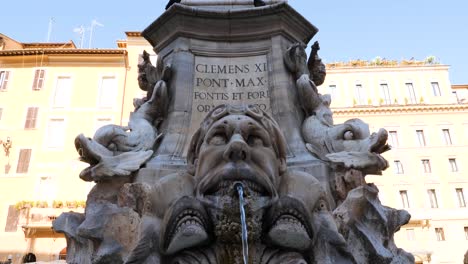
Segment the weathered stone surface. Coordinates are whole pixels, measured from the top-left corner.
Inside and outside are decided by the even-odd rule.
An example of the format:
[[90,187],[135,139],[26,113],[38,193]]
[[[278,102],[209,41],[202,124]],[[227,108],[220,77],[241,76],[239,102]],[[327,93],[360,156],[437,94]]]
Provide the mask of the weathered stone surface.
[[146,51],[138,68],[138,84],[147,93],[146,97],[134,99],[135,110],[127,127],[110,125],[99,129],[92,140],[79,135],[75,142],[82,160],[91,165],[79,175],[84,180],[97,182],[88,197],[85,215],[63,215],[54,224],[55,229],[66,234],[71,254],[69,258],[72,263],[197,263],[203,264],[240,263],[260,264],[293,263],[325,264],[340,263],[412,263],[413,257],[396,246],[393,241],[393,234],[410,219],[408,212],[383,206],[378,199],[378,189],[365,181],[366,174],[378,174],[389,165],[380,154],[388,150],[387,132],[383,129],[371,134],[368,125],[359,119],[351,119],[342,124],[334,124],[330,96],[318,94],[317,86],[323,83],[326,75],[325,67],[318,54],[319,44],[315,41],[308,60],[304,47],[318,30],[283,1],[218,0],[212,1],[181,0],[169,2],[167,11],[143,32],[158,54],[157,65],[152,65]]
[[53,229],[57,232],[64,233],[67,241],[67,263],[74,264],[91,264],[91,260],[90,256],[92,255],[94,250],[92,241],[86,238],[82,237],[77,234],[77,229],[80,224],[84,221],[84,215],[80,213],[75,213],[71,212],[61,214],[53,223]]
[[341,233],[345,236],[350,249],[357,263],[414,263],[414,257],[410,254],[401,249],[397,248],[394,242],[394,233],[398,231],[401,226],[409,222],[410,216],[406,211],[393,209],[382,205],[378,198],[378,190],[376,186],[370,184],[356,188],[349,192],[345,200],[333,213]]
[[98,241],[98,246],[94,250],[92,257],[92,263],[100,264],[111,263],[123,263],[123,259],[136,246],[136,239],[139,235],[138,232],[140,221],[138,214],[130,208],[118,206],[110,203],[100,204],[97,203],[93,204],[88,203],[85,214],[86,218],[77,229],[80,237],[86,238],[92,241]]

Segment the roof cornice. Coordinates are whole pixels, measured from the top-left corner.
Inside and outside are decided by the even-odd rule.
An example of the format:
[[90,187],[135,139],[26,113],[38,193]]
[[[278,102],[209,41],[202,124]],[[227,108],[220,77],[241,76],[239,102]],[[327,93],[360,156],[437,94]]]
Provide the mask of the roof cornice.
[[71,55],[97,55],[122,54],[122,55],[126,54],[126,50],[118,49],[28,49],[26,50],[6,50],[0,51],[0,56],[12,56],[35,55],[39,54],[44,55],[58,55],[62,54]]
[[468,89],[468,84],[454,84],[450,87],[453,89]]
[[333,68],[327,67],[327,74],[340,74],[347,73],[368,72],[386,72],[390,71],[395,72],[418,71],[432,71],[436,70],[443,71],[447,71],[450,67],[449,65],[439,64],[437,65],[406,65],[384,66],[367,66],[345,67]]
[[468,111],[468,104],[445,104],[441,105],[431,104],[423,104],[419,105],[413,105],[381,106],[358,107],[336,108],[332,108],[334,115],[345,115],[354,114],[352,115],[361,114],[373,114],[396,113],[405,113],[438,112],[449,112],[464,111]]
[[130,37],[142,37],[141,32],[139,31],[128,31],[124,33],[127,35],[125,36]]

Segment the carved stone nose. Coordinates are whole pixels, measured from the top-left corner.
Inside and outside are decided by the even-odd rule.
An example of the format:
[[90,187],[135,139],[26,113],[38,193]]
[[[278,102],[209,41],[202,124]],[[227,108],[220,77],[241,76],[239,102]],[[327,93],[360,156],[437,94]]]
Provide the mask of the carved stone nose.
[[246,143],[242,137],[242,136],[238,134],[234,134],[231,138],[228,144],[227,148],[223,154],[223,157],[225,160],[232,161],[246,160],[246,159],[250,158]]

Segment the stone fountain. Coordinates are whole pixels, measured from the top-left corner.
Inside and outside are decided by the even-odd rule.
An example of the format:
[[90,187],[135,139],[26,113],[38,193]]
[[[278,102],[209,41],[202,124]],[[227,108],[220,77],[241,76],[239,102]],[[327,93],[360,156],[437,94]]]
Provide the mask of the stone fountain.
[[67,241],[67,263],[198,263],[202,264],[247,263],[251,264],[300,263],[414,263],[414,257],[395,245],[392,235],[411,218],[407,212],[383,206],[379,201],[377,187],[365,182],[365,174],[379,174],[389,165],[380,154],[388,150],[387,132],[383,129],[371,134],[367,124],[357,118],[334,125],[329,96],[318,93],[317,87],[324,82],[326,70],[318,54],[319,44],[314,42],[309,58],[304,50],[318,30],[284,1],[218,0],[184,0],[169,2],[167,11],[142,32],[158,55],[157,65],[152,65],[146,52],[138,68],[140,88],[147,92],[147,97],[134,100],[135,108],[127,127],[110,125],[100,128],[92,139],[80,134],[74,142],[82,161],[91,165],[79,174],[83,180],[97,182],[88,196],[85,214],[64,213],[53,224],[54,229],[65,234]]

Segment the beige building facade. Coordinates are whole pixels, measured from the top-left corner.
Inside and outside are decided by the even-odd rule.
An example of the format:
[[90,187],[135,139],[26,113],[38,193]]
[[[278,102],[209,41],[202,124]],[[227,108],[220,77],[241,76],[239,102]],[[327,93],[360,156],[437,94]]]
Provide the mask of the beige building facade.
[[83,204],[89,191],[93,184],[82,181],[78,175],[87,165],[79,161],[73,142],[75,137],[81,133],[92,137],[96,129],[105,124],[127,124],[129,113],[133,109],[132,98],[142,96],[136,81],[138,57],[142,50],[139,46],[149,45],[136,33],[128,33],[128,41],[133,43],[128,45],[127,40],[118,41],[116,49],[78,49],[73,42],[61,43],[21,43],[0,33],[0,141],[0,262],[6,260],[9,254],[13,257],[14,263],[19,263],[25,254],[31,252],[35,254],[38,260],[48,261],[58,259],[60,253],[67,246],[64,237],[52,231],[51,222],[63,211],[83,211]]
[[449,79],[448,66],[434,63],[427,61],[409,61],[380,63],[359,61],[329,64],[326,82],[318,89],[322,93],[332,94],[332,107],[335,123],[341,123],[350,118],[360,118],[369,123],[371,131],[376,131],[380,128],[385,128],[389,133],[389,143],[393,149],[383,154],[391,166],[380,176],[367,176],[367,181],[376,183],[380,190],[380,198],[383,204],[396,208],[408,210],[412,216],[410,223],[402,228],[396,235],[397,245],[414,254],[417,263],[462,263],[464,254],[468,249],[468,213],[466,198],[468,194],[468,157],[468,122],[467,85],[451,85]]
[[[87,165],[79,161],[73,142],[74,138],[79,132],[91,137],[99,126],[111,123],[126,125],[133,107],[132,100],[146,95],[137,86],[137,65],[143,50],[151,51],[150,45],[136,32],[126,32],[126,40],[118,41],[116,49],[79,49],[72,43],[20,43],[0,33],[0,167],[0,262],[12,255],[15,264],[27,253],[32,252],[42,261],[56,260],[67,244],[63,236],[52,231],[50,222],[63,211],[83,211],[82,204],[92,185],[79,179],[79,172]],[[332,94],[332,107],[336,124],[351,118],[360,118],[369,123],[372,132],[382,127],[387,129],[392,150],[384,154],[390,165],[383,176],[368,176],[367,180],[379,186],[381,202],[389,206],[408,210],[413,218],[396,236],[397,245],[413,253],[418,263],[460,263],[468,246],[468,212],[465,199],[468,189],[468,158],[463,154],[468,153],[468,85],[450,85],[448,67],[430,61],[372,62],[354,61],[356,62],[329,64],[326,82],[319,88],[320,92]],[[150,57],[155,64],[156,54]]]

